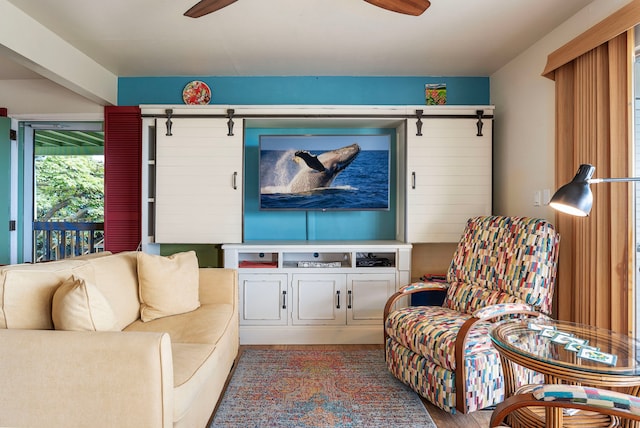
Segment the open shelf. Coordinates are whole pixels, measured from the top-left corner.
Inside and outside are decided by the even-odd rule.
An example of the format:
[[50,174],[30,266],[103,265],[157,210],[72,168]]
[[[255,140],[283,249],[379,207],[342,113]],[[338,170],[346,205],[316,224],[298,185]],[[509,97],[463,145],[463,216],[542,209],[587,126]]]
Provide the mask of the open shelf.
[[238,254],[238,268],[244,269],[263,268],[279,268],[279,252],[242,252]]
[[288,268],[299,268],[303,269],[310,268],[333,268],[352,267],[352,258],[350,252],[306,252],[302,253],[292,252],[283,252],[283,267]]
[[268,249],[260,247],[255,249],[248,245],[237,250],[237,265],[233,267],[240,269],[284,269],[288,270],[329,269],[336,269],[340,270],[347,269],[370,269],[377,270],[383,268],[396,270],[398,259],[398,248],[381,248],[374,246],[342,250],[329,247],[325,245],[313,246],[306,248],[299,246],[289,247],[282,245]]
[[390,271],[405,270],[409,263],[406,254],[410,254],[411,245],[395,241],[314,242],[306,241],[302,243],[274,243],[262,242],[256,243],[234,244],[226,244],[222,247],[225,251],[225,266],[242,270],[249,269],[271,269],[275,271],[307,271],[318,269],[327,272],[331,271],[340,272]]

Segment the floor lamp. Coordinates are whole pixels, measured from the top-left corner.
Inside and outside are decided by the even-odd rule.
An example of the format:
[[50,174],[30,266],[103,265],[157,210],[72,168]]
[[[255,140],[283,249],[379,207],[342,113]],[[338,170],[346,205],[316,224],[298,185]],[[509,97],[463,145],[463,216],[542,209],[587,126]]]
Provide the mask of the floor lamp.
[[593,201],[593,196],[589,185],[604,182],[635,182],[640,181],[640,177],[612,178],[591,178],[595,171],[595,167],[589,164],[581,164],[573,180],[558,189],[551,199],[549,205],[557,211],[575,216],[579,216],[584,217],[589,215]]
[[581,164],[573,180],[558,189],[551,199],[549,205],[556,210],[565,213],[576,216],[587,216],[591,209],[593,201],[593,196],[589,185],[604,182],[625,182],[640,181],[640,177],[614,178],[591,178],[595,171],[595,167],[589,164]]

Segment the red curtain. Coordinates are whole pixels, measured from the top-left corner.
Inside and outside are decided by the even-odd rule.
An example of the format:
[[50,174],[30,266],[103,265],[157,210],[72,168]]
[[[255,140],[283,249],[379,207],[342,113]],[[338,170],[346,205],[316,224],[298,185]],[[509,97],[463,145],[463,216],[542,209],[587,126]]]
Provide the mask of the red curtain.
[[104,149],[105,163],[104,185],[105,189],[105,250],[113,252],[136,250],[141,240],[141,208],[142,204],[141,191],[142,153],[141,147],[142,139],[142,124],[140,107],[132,106],[107,106],[104,111],[105,123],[105,145]]

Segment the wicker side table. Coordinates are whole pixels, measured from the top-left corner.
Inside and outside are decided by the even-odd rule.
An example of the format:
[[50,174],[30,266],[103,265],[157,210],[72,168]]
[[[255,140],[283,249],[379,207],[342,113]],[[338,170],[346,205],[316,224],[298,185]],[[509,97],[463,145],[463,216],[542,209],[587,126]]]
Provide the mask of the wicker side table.
[[[580,384],[622,390],[628,394],[640,395],[640,342],[632,338],[607,330],[579,324],[550,320],[518,320],[504,322],[492,330],[491,337],[494,345],[500,354],[505,380],[505,393],[507,397],[527,390],[529,386],[517,386],[514,365],[519,365],[544,374],[545,383],[561,383]],[[509,415],[508,423],[513,427],[535,427],[590,426],[617,426],[620,422],[615,418],[582,411],[574,415],[564,414],[561,409],[531,409],[527,408]],[[597,348],[600,353],[579,353],[582,347]],[[603,357],[601,361],[587,358]]]

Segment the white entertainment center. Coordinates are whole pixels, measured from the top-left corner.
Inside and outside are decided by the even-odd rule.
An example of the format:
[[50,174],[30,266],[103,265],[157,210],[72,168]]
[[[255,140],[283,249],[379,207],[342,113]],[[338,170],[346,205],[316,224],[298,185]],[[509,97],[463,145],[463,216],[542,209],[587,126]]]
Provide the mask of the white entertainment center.
[[269,243],[223,244],[225,266],[239,270],[239,281],[241,344],[288,343],[320,344],[325,343],[382,343],[382,313],[387,298],[396,291],[399,285],[409,283],[411,264],[411,244],[396,242],[324,242],[320,241],[312,243]]
[[[242,344],[279,344],[382,343],[382,312],[387,298],[412,279],[411,264],[412,244],[457,242],[467,219],[473,216],[491,214],[491,179],[493,106],[143,106],[143,150],[146,166],[143,170],[143,228],[142,247],[146,252],[159,253],[161,244],[222,244],[224,267],[237,269],[239,282],[240,338]],[[396,151],[395,240],[275,240],[263,241],[245,240],[243,228],[246,202],[244,198],[247,165],[243,164],[244,155],[243,134],[247,128],[395,128]]]

